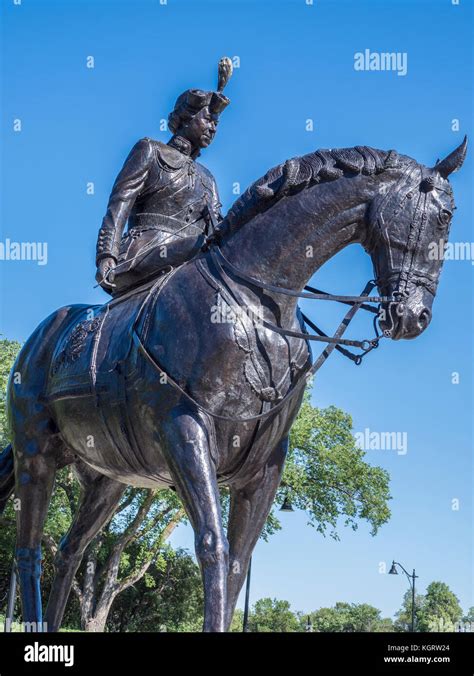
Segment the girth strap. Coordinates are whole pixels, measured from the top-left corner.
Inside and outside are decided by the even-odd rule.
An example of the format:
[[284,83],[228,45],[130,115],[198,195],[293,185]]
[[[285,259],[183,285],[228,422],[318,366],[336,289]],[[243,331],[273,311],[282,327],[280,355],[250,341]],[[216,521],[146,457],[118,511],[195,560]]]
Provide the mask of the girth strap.
[[239,418],[218,414],[204,407],[189,394],[173,379],[168,375],[143,344],[135,329],[132,333],[133,341],[136,347],[149,363],[166,378],[166,384],[170,385],[195,406],[197,409],[213,418],[230,422],[241,423],[256,421],[280,410],[301,388],[307,381],[306,374],[302,374],[293,388],[274,406],[270,409],[262,413],[244,418]]

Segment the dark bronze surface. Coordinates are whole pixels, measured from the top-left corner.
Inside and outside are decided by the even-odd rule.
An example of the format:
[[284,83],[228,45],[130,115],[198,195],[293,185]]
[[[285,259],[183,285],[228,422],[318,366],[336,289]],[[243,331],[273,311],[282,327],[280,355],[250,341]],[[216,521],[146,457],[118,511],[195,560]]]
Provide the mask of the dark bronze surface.
[[[210,145],[215,135],[220,114],[231,101],[221,93],[232,73],[232,62],[225,56],[218,64],[218,92],[210,92],[194,89],[188,90],[179,96],[169,118],[169,127],[174,134],[167,144],[147,138],[138,141],[131,151],[113,186],[106,213],[98,235],[96,260],[98,281],[106,291],[122,291],[167,265],[176,265],[196,253],[203,244],[209,218],[221,221],[220,204],[216,183],[211,173],[196,160],[202,149]],[[129,228],[122,237],[126,223]]]
[[[290,427],[299,409],[304,387],[288,397],[310,372],[310,342],[297,337],[305,328],[297,305],[298,297],[271,287],[301,292],[317,269],[349,244],[360,242],[371,256],[382,301],[380,324],[387,338],[416,338],[429,324],[442,262],[427,255],[429,242],[447,239],[454,202],[447,175],[461,166],[467,149],[465,141],[450,157],[430,169],[401,154],[364,147],[318,151],[279,165],[245,192],[218,227],[219,250],[211,247],[184,252],[195,257],[161,275],[156,274],[153,280],[93,309],[77,305],[61,308],[40,324],[22,349],[13,370],[22,374],[21,385],[10,385],[8,395],[13,444],[0,455],[0,505],[11,491],[15,456],[15,493],[23,508],[18,512],[17,561],[24,621],[41,623],[40,564],[42,531],[57,468],[73,462],[84,488],[78,513],[58,555],[56,575],[46,614],[49,631],[59,628],[71,584],[86,546],[112,515],[126,485],[155,488],[173,486],[181,497],[195,533],[196,554],[201,567],[205,594],[204,631],[225,631],[229,626],[252,553],[270,509],[281,478]],[[160,184],[164,172],[173,180],[158,208],[164,217],[182,206],[181,218],[194,198],[202,206],[213,182],[205,171],[200,189],[191,194],[186,184],[179,201],[174,191],[180,166],[192,166],[186,153],[145,139],[131,153],[140,177],[142,157],[149,159],[147,178],[136,185],[146,186],[150,176]],[[110,205],[97,260],[118,259],[120,230],[129,214],[140,226],[137,205],[124,213]],[[230,486],[231,504],[227,534],[222,527],[218,486]],[[233,267],[224,271],[216,263],[218,250]],[[158,209],[157,195],[150,189],[145,198],[154,210]],[[193,227],[205,230],[198,214]],[[352,300],[353,310],[363,302]]]

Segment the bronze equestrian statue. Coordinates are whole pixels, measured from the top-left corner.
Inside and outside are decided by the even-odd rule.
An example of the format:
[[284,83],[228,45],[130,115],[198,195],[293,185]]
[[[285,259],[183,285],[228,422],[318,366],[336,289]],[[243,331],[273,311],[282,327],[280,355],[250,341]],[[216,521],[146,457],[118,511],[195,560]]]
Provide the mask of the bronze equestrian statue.
[[[428,327],[443,261],[429,255],[429,242],[447,240],[454,204],[448,176],[463,165],[467,140],[431,169],[402,154],[363,146],[319,151],[291,159],[268,172],[238,199],[225,218],[207,233],[201,208],[212,194],[210,176],[203,172],[202,192],[193,193],[186,181],[184,202],[179,202],[171,185],[167,189],[172,209],[154,193],[154,187],[181,170],[166,161],[173,152],[147,143],[143,153],[150,154],[150,183],[138,172],[135,204],[113,201],[99,248],[99,275],[112,284],[111,270],[120,257],[119,237],[127,216],[132,218],[132,227],[150,228],[159,238],[175,233],[169,219],[177,214],[177,225],[192,224],[185,237],[197,238],[202,248],[186,247],[186,262],[156,263],[156,273],[141,285],[130,279],[102,306],[73,305],[61,308],[43,321],[24,345],[12,370],[21,374],[21,384],[10,383],[7,396],[13,443],[0,454],[0,506],[13,491],[22,504],[18,514],[16,561],[21,590],[23,621],[42,627],[40,578],[42,530],[58,468],[73,463],[84,487],[78,511],[57,556],[55,577],[45,617],[48,631],[60,627],[70,588],[86,547],[114,513],[126,485],[151,488],[172,487],[178,492],[194,529],[196,553],[201,569],[205,595],[204,631],[220,632],[228,630],[251,556],[279,486],[288,445],[288,434],[299,408],[307,379],[322,361],[311,364],[310,341],[327,341],[326,356],[335,345],[364,345],[341,337],[347,323],[330,339],[307,332],[298,305],[299,296],[338,300],[350,306],[349,314],[369,301],[366,295],[348,297],[303,291],[309,280],[322,265],[349,244],[360,243],[372,259],[380,304],[379,323],[384,335],[395,340],[415,338]],[[231,503],[227,533],[222,526],[218,487],[230,487]],[[196,220],[186,221],[186,211],[195,199],[199,206]],[[126,262],[140,251],[127,244],[122,248]],[[142,211],[149,202],[152,213],[149,222]]]

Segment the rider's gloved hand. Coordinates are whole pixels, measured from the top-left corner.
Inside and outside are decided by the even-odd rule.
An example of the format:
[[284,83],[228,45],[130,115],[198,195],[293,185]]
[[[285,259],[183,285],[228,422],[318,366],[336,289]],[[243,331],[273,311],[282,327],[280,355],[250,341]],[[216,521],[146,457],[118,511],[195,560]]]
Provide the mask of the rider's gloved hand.
[[100,260],[97,268],[96,279],[100,286],[106,290],[109,290],[115,287],[114,283],[116,262],[114,258],[108,257]]

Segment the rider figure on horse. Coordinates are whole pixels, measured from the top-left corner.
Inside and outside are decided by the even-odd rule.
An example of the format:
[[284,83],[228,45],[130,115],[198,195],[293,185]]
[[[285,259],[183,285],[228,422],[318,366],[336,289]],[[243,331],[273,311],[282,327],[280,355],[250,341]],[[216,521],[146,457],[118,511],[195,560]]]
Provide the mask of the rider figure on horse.
[[[232,73],[232,62],[225,56],[218,64],[218,89],[215,93],[192,88],[180,95],[168,119],[168,125],[173,134],[167,144],[148,138],[140,139],[132,149],[114,184],[98,237],[96,259],[97,270],[96,279],[107,293],[115,294],[154,276],[160,271],[179,264],[197,254],[222,216],[216,183],[212,174],[196,160],[202,148],[209,146],[215,136],[219,115],[230,102],[222,92]],[[128,220],[127,233],[123,233]]]

